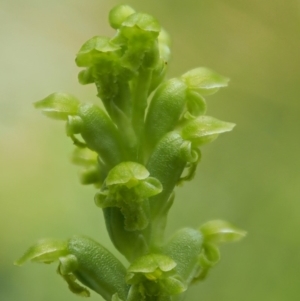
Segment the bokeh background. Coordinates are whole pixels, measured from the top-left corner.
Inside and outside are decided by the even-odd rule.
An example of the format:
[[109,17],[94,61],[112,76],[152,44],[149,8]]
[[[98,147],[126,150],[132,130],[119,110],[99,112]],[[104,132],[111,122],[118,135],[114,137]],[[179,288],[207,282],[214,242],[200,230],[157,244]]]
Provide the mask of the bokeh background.
[[[300,292],[300,146],[299,140],[300,120],[300,2],[295,0],[253,0],[249,1],[229,0],[202,1],[190,0],[128,0],[127,3],[139,10],[155,15],[173,37],[173,58],[170,65],[169,77],[176,76],[196,66],[207,66],[232,79],[229,87],[208,98],[209,115],[238,124],[232,133],[224,135],[203,150],[203,158],[194,181],[177,190],[176,202],[169,217],[168,234],[185,225],[196,227],[209,219],[221,218],[228,220],[248,231],[247,239],[239,243],[222,247],[222,260],[205,281],[191,288],[186,300],[190,301],[203,300],[207,301],[298,300]],[[93,205],[94,188],[79,186],[76,169],[69,161],[72,145],[65,136],[63,123],[51,121],[33,109],[32,102],[43,98],[54,91],[68,91],[85,101],[97,101],[95,88],[77,85],[77,68],[74,63],[74,55],[87,39],[95,35],[113,35],[113,30],[108,27],[107,16],[110,8],[120,2],[101,0],[0,0],[0,203],[0,301],[27,301],[79,300],[77,296],[71,294],[62,280],[56,276],[54,265],[45,266],[28,264],[19,269],[11,264],[31,244],[41,237],[67,238],[76,233],[92,236],[115,252],[106,234],[101,211]],[[102,300],[98,295],[92,294],[91,300]]]

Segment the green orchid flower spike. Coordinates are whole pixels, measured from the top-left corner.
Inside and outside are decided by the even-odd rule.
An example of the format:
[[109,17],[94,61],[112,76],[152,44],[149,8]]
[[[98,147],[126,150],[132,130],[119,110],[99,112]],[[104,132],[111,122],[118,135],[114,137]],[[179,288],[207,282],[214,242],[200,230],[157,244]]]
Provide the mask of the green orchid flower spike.
[[136,11],[128,5],[118,5],[109,12],[109,23],[116,32],[113,37],[95,36],[84,43],[77,53],[75,61],[80,70],[78,80],[82,85],[95,84],[101,104],[83,103],[71,94],[61,92],[51,94],[33,105],[48,117],[65,122],[66,134],[76,146],[70,160],[80,168],[79,179],[82,184],[95,186],[94,204],[102,211],[109,236],[114,246],[127,261],[125,265],[101,244],[85,236],[74,236],[68,240],[44,239],[31,246],[15,264],[20,265],[28,261],[48,264],[54,262],[58,263],[57,273],[66,281],[70,290],[79,296],[88,297],[91,289],[108,301],[180,301],[185,297],[189,287],[200,280],[204,280],[211,269],[220,259],[219,244],[238,241],[247,234],[224,220],[209,221],[197,229],[189,228],[180,229],[167,240],[164,236],[168,214],[175,199],[174,191],[177,186],[193,179],[200,161],[202,146],[213,141],[221,134],[231,131],[235,125],[206,115],[207,107],[205,97],[227,86],[229,80],[209,68],[199,67],[171,79],[165,79],[170,53],[170,37],[155,18],[150,15]]

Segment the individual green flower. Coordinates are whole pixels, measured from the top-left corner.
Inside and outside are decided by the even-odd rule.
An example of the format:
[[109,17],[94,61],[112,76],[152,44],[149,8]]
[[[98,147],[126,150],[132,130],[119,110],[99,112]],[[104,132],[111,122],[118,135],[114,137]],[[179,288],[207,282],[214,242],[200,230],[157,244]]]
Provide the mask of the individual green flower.
[[150,175],[147,169],[141,164],[134,162],[123,162],[112,168],[105,181],[105,186],[95,197],[95,201],[98,206],[102,208],[113,207],[117,207],[121,209],[121,211],[125,218],[125,228],[130,231],[139,230],[146,228],[149,222],[149,209],[148,198],[162,192],[162,185],[157,179],[149,176]]
[[139,258],[128,267],[126,279],[127,283],[132,285],[128,296],[128,300],[139,300],[143,299],[147,296],[154,296],[158,297],[158,300],[163,300],[167,297],[170,298],[170,296],[177,295],[185,291],[186,287],[182,280],[175,271],[176,262],[166,255],[158,254],[154,254],[150,253]]
[[[126,269],[118,259],[99,243],[89,238],[82,236],[73,236],[70,240],[62,241],[55,239],[44,239],[39,241],[27,250],[23,256],[14,263],[19,266],[29,261],[48,264],[57,261],[59,262],[57,271],[59,275],[63,277],[68,284],[69,289],[74,293],[80,296],[89,297],[90,294],[86,286],[100,294],[106,301],[111,301],[112,297],[116,294],[125,301],[129,287],[125,281]],[[78,282],[82,283],[84,286],[80,285]],[[115,296],[112,300],[117,300]]]

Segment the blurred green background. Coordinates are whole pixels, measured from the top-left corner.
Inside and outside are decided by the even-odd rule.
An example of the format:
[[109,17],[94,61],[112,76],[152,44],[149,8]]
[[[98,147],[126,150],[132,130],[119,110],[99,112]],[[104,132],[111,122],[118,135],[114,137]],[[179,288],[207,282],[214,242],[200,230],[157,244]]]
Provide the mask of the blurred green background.
[[[206,281],[191,288],[186,300],[190,301],[203,300],[207,301],[298,300],[300,291],[300,145],[299,140],[300,118],[300,2],[295,0],[253,0],[249,1],[229,0],[204,1],[188,0],[132,0],[126,2],[138,10],[153,14],[170,33],[173,41],[173,55],[168,76],[177,76],[194,67],[207,66],[231,78],[230,87],[208,98],[209,115],[238,124],[233,132],[220,137],[217,141],[203,149],[203,158],[194,181],[177,190],[176,202],[169,218],[168,233],[187,225],[195,227],[210,219],[219,218],[228,220],[248,231],[248,237],[242,242],[222,247],[222,260]],[[72,147],[64,132],[64,123],[50,121],[33,109],[32,102],[40,99],[55,91],[68,91],[85,101],[96,100],[94,88],[77,85],[77,70],[73,57],[85,40],[95,35],[113,35],[113,30],[108,27],[107,16],[110,8],[120,2],[101,0],[12,0],[0,0],[0,138],[0,177],[1,189],[0,230],[1,236],[0,259],[0,301],[29,301],[80,300],[69,292],[65,284],[55,273],[56,266],[26,264],[22,269],[11,264],[31,244],[41,237],[67,238],[76,233],[92,236],[115,252],[106,234],[101,211],[93,205],[94,188],[79,186],[76,168],[68,162]],[[90,300],[101,300],[95,293]]]

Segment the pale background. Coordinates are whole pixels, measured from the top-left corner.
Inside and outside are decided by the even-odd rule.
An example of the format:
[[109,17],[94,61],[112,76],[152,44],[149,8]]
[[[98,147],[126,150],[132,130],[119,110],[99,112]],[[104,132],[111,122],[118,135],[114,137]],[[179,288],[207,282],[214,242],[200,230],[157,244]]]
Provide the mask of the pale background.
[[[209,114],[223,120],[237,123],[237,127],[203,150],[203,158],[194,181],[177,190],[176,202],[169,219],[168,234],[185,225],[196,227],[209,219],[222,218],[231,221],[249,232],[244,242],[222,247],[222,260],[206,281],[191,288],[186,301],[246,301],[261,300],[265,301],[298,300],[300,292],[300,134],[300,46],[300,2],[295,0],[231,0],[201,1],[153,0],[135,1],[126,1],[138,10],[154,14],[171,35],[173,42],[173,56],[168,76],[177,76],[194,67],[207,66],[231,78],[230,86],[208,99]],[[41,237],[67,238],[76,233],[88,235],[100,241],[115,253],[106,235],[101,211],[93,204],[94,189],[80,186],[77,180],[77,169],[68,162],[72,146],[65,136],[63,123],[51,121],[33,109],[32,103],[55,91],[63,91],[73,93],[84,101],[96,100],[94,88],[77,85],[77,69],[73,58],[85,40],[95,35],[113,35],[107,21],[109,9],[120,2],[100,0],[0,0],[0,203],[0,301],[34,301],[77,300],[81,299],[70,293],[62,279],[56,275],[56,265],[49,266],[28,264],[19,269],[11,264],[31,244]],[[102,300],[98,295],[92,294],[91,300]]]

